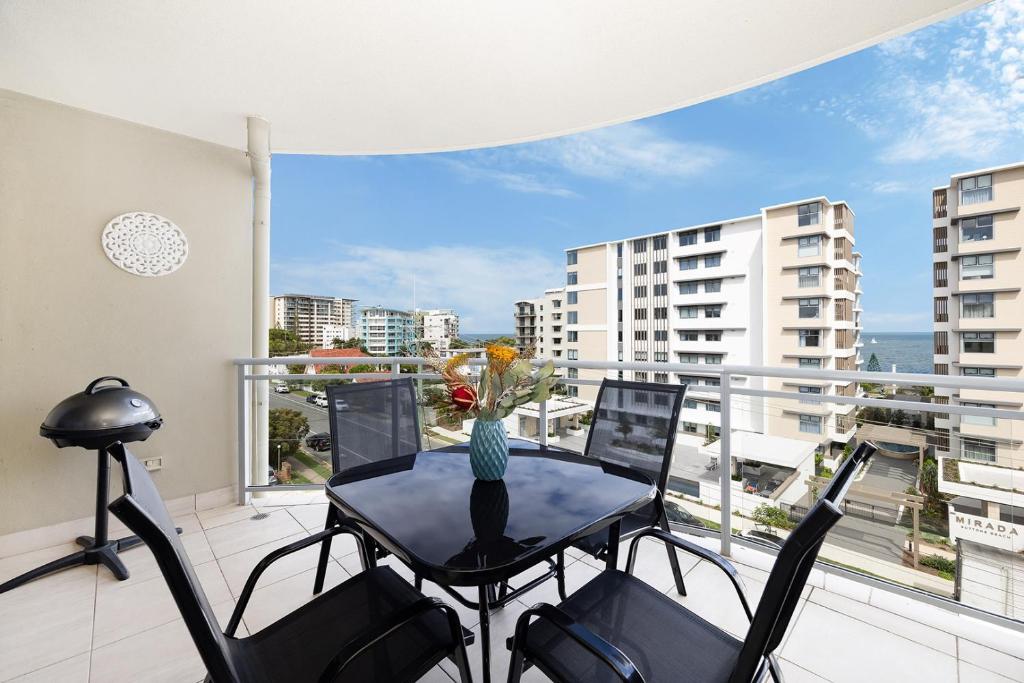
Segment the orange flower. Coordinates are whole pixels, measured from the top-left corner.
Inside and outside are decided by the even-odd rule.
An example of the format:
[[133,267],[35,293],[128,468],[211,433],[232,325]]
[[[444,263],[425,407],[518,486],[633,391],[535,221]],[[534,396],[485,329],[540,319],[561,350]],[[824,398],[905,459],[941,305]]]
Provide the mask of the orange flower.
[[512,347],[497,345],[490,345],[486,347],[486,354],[491,372],[499,375],[505,372],[508,368],[518,357],[517,351]]

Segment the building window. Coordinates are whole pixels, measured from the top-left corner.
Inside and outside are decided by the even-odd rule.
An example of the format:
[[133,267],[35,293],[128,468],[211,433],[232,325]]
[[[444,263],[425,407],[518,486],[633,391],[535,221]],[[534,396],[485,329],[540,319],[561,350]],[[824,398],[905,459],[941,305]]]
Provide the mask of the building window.
[[820,202],[798,205],[798,225],[803,226],[818,225],[820,222]]
[[567,368],[567,378],[572,379],[577,379],[579,375],[579,368]]
[[668,330],[654,330],[654,341],[668,341]]
[[693,245],[697,244],[697,231],[689,231],[687,232],[679,233],[678,238],[679,242],[679,246],[686,246]]
[[636,308],[634,311],[634,320],[647,320],[647,308]]
[[995,378],[995,369],[982,367],[961,367],[961,375],[969,377],[982,377]]
[[962,242],[991,240],[993,237],[993,216],[990,215],[962,219],[960,222],[960,228],[961,232],[960,241]]
[[816,267],[809,267],[799,268],[798,273],[798,287],[803,288],[816,287],[820,286],[820,267],[814,266]]
[[647,341],[647,330],[634,330],[634,339],[637,341]]
[[[799,386],[797,391],[801,394],[808,395],[820,395],[823,393],[821,387],[809,386]],[[801,398],[800,401],[802,403],[809,403],[813,404],[815,401],[807,399]]]
[[815,318],[820,318],[821,312],[820,299],[814,298],[810,299],[799,299],[798,302],[799,313],[798,314],[800,319]]
[[660,261],[655,261],[653,264],[653,274],[667,273],[667,260],[662,260]]
[[665,235],[653,237],[652,241],[653,249],[656,250],[663,250],[667,248],[667,236]]
[[578,312],[574,311],[568,311],[566,315],[567,316],[566,320],[567,324],[578,324]]
[[723,356],[720,354],[705,354],[704,359],[705,364],[721,365]]
[[567,352],[567,360],[578,360],[578,350],[573,349],[569,349]]
[[721,264],[721,254],[715,254],[713,255],[708,255],[704,257],[704,267],[706,268],[719,267]]
[[798,358],[798,366],[803,369],[821,369],[822,365],[822,360],[819,358]]
[[643,276],[647,274],[647,263],[640,263],[638,264],[634,264],[634,276]]
[[685,408],[693,410],[697,409],[697,404],[696,400],[692,399],[684,399],[683,406]]
[[[635,403],[642,404],[648,403],[646,392],[636,392],[634,399]],[[636,371],[634,374],[634,380],[640,382],[647,382],[647,372]],[[637,418],[642,417],[637,414]],[[639,419],[636,420],[639,424]]]
[[[971,415],[961,415],[961,423],[982,426],[988,426],[993,427],[997,425],[997,419],[991,416]],[[994,404],[975,403],[960,401],[960,405],[966,407],[971,407],[991,409],[997,408]]]
[[679,337],[680,341],[698,341],[698,333],[694,331],[683,331],[679,333]]
[[698,265],[698,257],[689,257],[687,258],[682,258],[678,259],[679,265],[679,270],[690,270],[697,269]]
[[667,307],[655,307],[653,310],[653,314],[654,319],[668,319]]
[[704,318],[721,318],[722,310],[722,305],[709,305],[704,307]]
[[648,359],[646,351],[635,351],[633,360],[636,362],[647,362]]
[[808,329],[806,330],[799,330],[799,347],[820,347],[820,330]]
[[695,280],[691,282],[682,282],[678,283],[679,294],[696,294],[698,291],[698,284]]
[[819,256],[821,252],[821,239],[820,235],[814,235],[812,236],[802,237],[798,238],[798,257],[802,257]]
[[709,401],[705,403],[705,410],[710,412],[714,412],[721,413],[721,408],[720,403],[716,402]]
[[960,179],[960,205],[967,205],[976,204],[991,201],[993,197],[992,188],[992,178],[991,173],[977,176]]
[[678,353],[679,363],[690,364],[697,364],[699,361],[699,357],[697,354],[687,353]]
[[961,318],[990,318],[994,317],[994,293],[976,293],[974,294],[961,294]]
[[962,335],[963,353],[994,353],[994,332],[963,332]]
[[576,265],[578,257],[577,252],[578,251],[572,250],[566,252],[567,260],[567,265]]
[[654,362],[668,362],[668,352],[659,352],[655,351],[653,355]]
[[575,398],[579,396],[579,387],[574,385],[566,387],[567,396]]
[[995,462],[996,458],[996,449],[995,442],[990,440],[967,438],[961,438],[961,458],[968,460],[976,460],[988,462]]
[[688,319],[697,318],[698,316],[698,308],[695,306],[682,306],[678,307],[679,313],[680,318]]
[[647,286],[634,286],[634,298],[645,298],[647,295]]
[[821,434],[822,430],[822,417],[813,415],[799,414],[799,431],[803,433],[816,434]]
[[720,241],[721,237],[721,227],[710,227],[704,229],[704,242],[715,242]]
[[[698,431],[698,426],[696,423],[688,422],[682,422],[683,427],[683,431],[687,433],[696,434]],[[698,489],[698,496],[699,494],[699,487]]]
[[567,305],[574,305],[578,303],[578,292],[574,291],[566,292],[566,301]]
[[661,284],[655,284],[653,287],[653,296],[667,296],[667,284],[663,283]]
[[722,281],[721,279],[717,279],[713,280],[704,280],[704,289],[705,293],[717,293],[721,291]]
[[961,256],[960,262],[961,280],[978,279],[988,279],[993,277],[994,258],[994,254],[977,254],[979,255]]
[[567,331],[566,336],[566,342],[578,342],[578,331]]
[[722,340],[722,336],[721,332],[705,332],[705,341],[712,342],[718,342]]
[[568,285],[573,285],[577,284],[577,271],[568,271],[566,281]]
[[632,241],[632,245],[634,253],[642,253],[647,251],[647,243],[646,239],[637,239]]

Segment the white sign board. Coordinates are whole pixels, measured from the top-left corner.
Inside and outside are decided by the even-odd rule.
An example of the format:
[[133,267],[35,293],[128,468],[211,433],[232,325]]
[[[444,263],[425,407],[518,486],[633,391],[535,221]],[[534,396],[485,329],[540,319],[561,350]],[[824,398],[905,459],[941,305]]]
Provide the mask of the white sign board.
[[949,514],[949,535],[951,540],[963,539],[985,545],[1015,552],[1024,550],[1024,525],[1011,523],[985,517],[958,512],[954,512],[951,507]]

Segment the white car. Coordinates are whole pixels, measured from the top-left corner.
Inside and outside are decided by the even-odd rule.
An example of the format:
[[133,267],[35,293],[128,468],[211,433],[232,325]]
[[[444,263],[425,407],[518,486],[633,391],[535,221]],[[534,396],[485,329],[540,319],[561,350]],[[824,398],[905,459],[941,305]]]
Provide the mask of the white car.
[[275,393],[283,394],[291,392],[288,386],[283,384],[279,385],[275,385],[274,389]]
[[319,395],[315,397],[314,404],[319,407],[324,407],[325,409],[328,405],[328,401],[326,396],[319,396]]

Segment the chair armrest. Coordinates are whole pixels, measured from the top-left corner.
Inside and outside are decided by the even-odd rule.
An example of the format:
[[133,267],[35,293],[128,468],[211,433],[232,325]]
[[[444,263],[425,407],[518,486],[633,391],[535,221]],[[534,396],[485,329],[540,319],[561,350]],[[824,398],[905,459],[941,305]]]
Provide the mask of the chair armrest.
[[627,655],[606,640],[572,618],[562,610],[548,603],[538,603],[521,614],[517,621],[513,643],[513,649],[523,649],[531,617],[546,621],[583,647],[609,667],[624,683],[644,683],[644,679]]
[[631,541],[626,568],[627,574],[632,574],[639,540],[644,537],[652,536],[678,549],[683,550],[713,564],[727,574],[735,589],[749,621],[753,621],[753,614],[751,610],[738,572],[730,562],[719,554],[660,529],[646,529],[636,534]]
[[347,533],[355,536],[361,551],[365,556],[365,552],[362,548],[363,541],[361,531],[349,522],[342,520],[337,525],[272,551],[257,563],[248,578],[225,631],[226,636],[233,637],[241,621],[242,615],[261,575],[272,563],[286,556],[341,533]]
[[463,638],[460,621],[454,610],[439,599],[432,597],[422,597],[409,605],[392,613],[388,618],[375,623],[353,640],[349,641],[337,655],[329,662],[317,680],[321,683],[331,683],[352,660],[399,629],[428,612],[438,610],[446,615],[453,640],[457,648],[459,640]]

